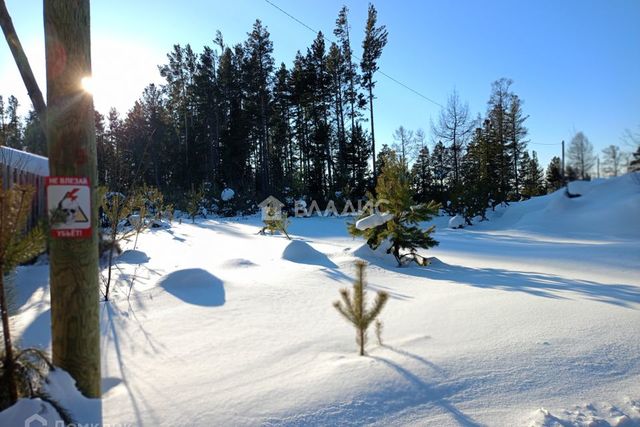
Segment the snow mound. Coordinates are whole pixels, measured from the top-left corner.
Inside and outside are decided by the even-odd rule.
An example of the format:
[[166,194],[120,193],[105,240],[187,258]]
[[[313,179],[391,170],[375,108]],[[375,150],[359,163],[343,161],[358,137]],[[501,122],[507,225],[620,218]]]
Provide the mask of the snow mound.
[[314,248],[306,242],[299,240],[293,240],[287,245],[282,254],[281,258],[288,261],[301,264],[318,265],[333,268],[338,267],[323,253]]
[[536,197],[523,202],[513,203],[502,211],[502,215],[493,219],[488,227],[519,229],[529,231],[559,234],[577,234],[627,238],[631,237],[640,238],[640,172],[614,178],[589,181],[576,181],[569,184],[571,193],[579,193],[582,197],[572,198],[566,197],[564,188],[548,195]]
[[189,304],[204,306],[220,306],[225,304],[225,293],[222,281],[207,271],[199,268],[191,268],[189,269],[177,270],[164,276],[159,282],[160,287],[177,298]]
[[153,219],[151,224],[151,228],[159,228],[166,229],[171,228],[171,224],[169,221],[161,219]]
[[456,215],[450,219],[448,224],[449,228],[455,229],[464,227],[465,222],[464,218],[460,215]]
[[386,253],[387,249],[391,246],[389,241],[384,242],[374,250],[366,242],[352,251],[353,256],[367,261],[380,262],[386,265],[392,266],[396,266],[397,262],[394,256],[390,253]]
[[357,221],[355,225],[357,229],[362,231],[382,225],[393,218],[395,216],[391,213],[385,213],[381,214],[379,213],[375,213]]
[[138,250],[125,250],[118,258],[118,262],[122,263],[133,264],[143,264],[149,262],[150,258],[145,252]]
[[221,195],[221,199],[224,201],[228,201],[234,198],[235,194],[234,190],[233,190],[229,188],[225,188],[222,192]]

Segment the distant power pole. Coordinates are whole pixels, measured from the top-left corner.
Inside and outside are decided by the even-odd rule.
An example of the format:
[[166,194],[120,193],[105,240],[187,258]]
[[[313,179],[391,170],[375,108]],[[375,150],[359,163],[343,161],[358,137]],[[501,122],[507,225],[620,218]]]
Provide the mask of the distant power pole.
[[565,179],[565,142],[566,141],[562,140],[562,162],[561,166],[562,170],[561,172],[562,174],[562,179],[564,185]]
[[598,155],[597,158],[597,178],[600,178],[600,160]]
[[50,244],[50,278],[53,363],[69,372],[76,381],[77,387],[85,396],[95,398],[101,395],[99,309],[99,284],[96,194],[97,180],[94,113],[92,96],[82,89],[81,79],[91,76],[90,27],[90,0],[44,0],[44,19],[47,85],[47,129],[50,177],[79,177],[89,181],[90,189],[91,212],[86,212],[92,226],[87,238],[52,238]]

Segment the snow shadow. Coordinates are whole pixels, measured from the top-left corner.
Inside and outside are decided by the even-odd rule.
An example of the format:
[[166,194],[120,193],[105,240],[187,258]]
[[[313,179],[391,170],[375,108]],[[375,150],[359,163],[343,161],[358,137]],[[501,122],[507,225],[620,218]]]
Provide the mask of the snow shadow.
[[[439,407],[454,418],[459,425],[470,427],[479,427],[483,426],[458,409],[446,399],[446,395],[454,392],[456,390],[439,387],[429,384],[421,379],[420,376],[412,372],[408,369],[393,361],[379,356],[369,356],[372,358],[398,373],[411,386],[411,390],[407,390],[408,396],[398,400],[404,403],[404,407],[413,407],[425,404],[431,404]],[[412,355],[412,359],[416,357],[423,363],[427,362],[426,360]],[[427,363],[431,367],[436,366],[429,362]],[[401,408],[393,408],[397,412]],[[402,352],[403,355],[407,355],[407,352]]]
[[133,264],[142,264],[147,263],[150,259],[148,255],[144,252],[139,250],[125,250],[117,259],[118,263]]
[[[555,275],[535,272],[514,271],[496,268],[474,268],[457,265],[451,265],[437,260],[426,267],[416,267],[412,266],[393,269],[398,273],[435,280],[455,282],[481,288],[496,289],[513,292],[522,292],[541,297],[559,299],[568,299],[571,295],[628,308],[637,308],[636,304],[640,304],[640,287],[626,284],[605,284],[592,281],[576,279],[569,279]],[[385,264],[379,263],[380,267],[385,268]],[[376,263],[376,259],[371,262]]]
[[[135,381],[129,381],[129,368],[123,357],[120,340],[120,332],[126,334],[127,330],[126,326],[122,324],[122,320],[118,312],[115,311],[111,301],[107,301],[102,305],[101,312],[101,319],[102,341],[103,354],[109,354],[104,349],[108,346],[112,346],[113,352],[116,356],[119,373],[117,377],[110,376],[104,377],[103,387],[109,389],[122,384],[129,399],[136,418],[136,425],[142,425],[142,413],[153,415],[153,410],[145,400],[144,395],[135,389]],[[125,336],[125,342],[129,341],[133,342],[131,335]],[[108,371],[103,370],[103,375],[110,375]],[[135,372],[133,376],[135,379]]]
[[337,269],[338,267],[335,263],[330,260],[327,255],[314,248],[306,242],[299,240],[293,240],[289,243],[288,243],[282,254],[282,259],[292,262],[300,264],[315,265],[332,269]]
[[36,318],[29,324],[20,336],[20,342],[23,347],[29,347],[48,348],[51,342],[51,313],[50,309],[46,309],[38,314]]
[[183,222],[193,226],[210,230],[228,235],[245,239],[251,238],[251,235],[244,232],[233,226],[233,223],[229,223],[220,221],[207,220],[206,222],[197,222],[192,224],[189,219],[189,222]]
[[179,270],[175,271],[161,278],[158,284],[166,291],[174,296],[187,303],[202,306],[222,306],[225,302],[225,293],[222,280],[205,270],[197,268]]
[[[46,287],[49,280],[49,265],[38,265],[40,266],[18,267],[14,274],[10,274],[5,277],[5,282],[6,290],[9,295],[9,308],[11,315],[20,310],[27,310],[26,304],[37,291]],[[40,301],[34,301],[30,306],[44,302],[46,296],[49,292],[44,292]]]

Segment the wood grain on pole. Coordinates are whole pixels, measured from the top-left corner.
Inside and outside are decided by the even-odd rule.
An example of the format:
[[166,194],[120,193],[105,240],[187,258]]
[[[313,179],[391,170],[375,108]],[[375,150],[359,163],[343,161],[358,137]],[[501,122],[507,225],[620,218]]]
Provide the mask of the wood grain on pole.
[[91,75],[90,28],[90,0],[44,0],[44,14],[48,110],[47,119],[50,176],[75,176],[88,177],[91,185],[92,210],[91,219],[93,232],[91,238],[79,239],[52,239],[50,247],[50,268],[52,343],[53,363],[68,371],[76,381],[78,389],[87,397],[99,397],[101,392],[99,314],[98,248],[96,195],[97,179],[94,113],[92,96],[82,90],[81,79]]

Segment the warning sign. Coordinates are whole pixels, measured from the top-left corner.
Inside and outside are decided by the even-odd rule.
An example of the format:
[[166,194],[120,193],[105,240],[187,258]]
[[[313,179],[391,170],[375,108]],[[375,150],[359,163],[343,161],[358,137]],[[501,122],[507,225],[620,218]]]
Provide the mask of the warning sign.
[[90,188],[88,178],[82,177],[49,177],[46,179],[47,195],[47,203],[51,226],[51,235],[55,238],[80,238],[91,237],[92,232],[90,219],[91,215],[91,209]]

